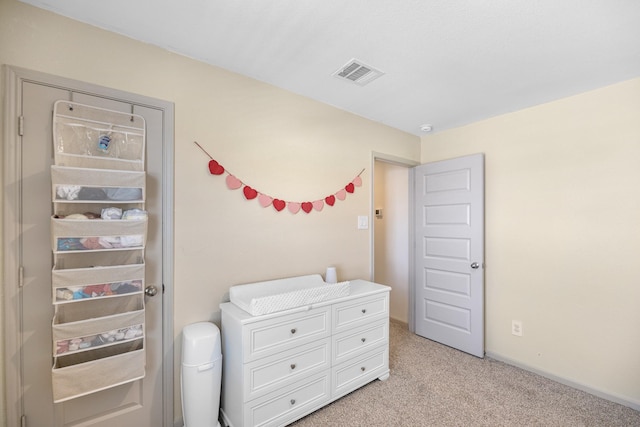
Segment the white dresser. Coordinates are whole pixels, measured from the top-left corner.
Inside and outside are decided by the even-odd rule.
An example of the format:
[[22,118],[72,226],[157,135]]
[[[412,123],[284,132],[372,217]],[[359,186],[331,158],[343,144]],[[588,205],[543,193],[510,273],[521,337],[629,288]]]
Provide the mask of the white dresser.
[[375,379],[386,380],[389,375],[388,355],[389,307],[389,287],[362,280],[352,280],[350,284],[350,295],[306,306],[260,316],[252,316],[232,303],[221,304],[222,320],[223,372],[221,406],[224,421],[232,427],[267,426],[284,426],[316,410]]

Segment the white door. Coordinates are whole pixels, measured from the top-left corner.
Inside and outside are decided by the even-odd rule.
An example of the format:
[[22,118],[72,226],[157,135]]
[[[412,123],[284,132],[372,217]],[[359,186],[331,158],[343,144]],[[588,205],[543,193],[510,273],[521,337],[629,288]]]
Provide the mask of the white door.
[[[128,427],[163,426],[165,417],[163,383],[163,225],[163,114],[162,110],[98,96],[22,80],[20,92],[23,122],[20,186],[21,200],[20,217],[21,241],[18,247],[24,274],[20,305],[21,321],[20,347],[21,387],[23,422],[27,427],[55,426]],[[145,283],[159,288],[154,297],[145,296],[146,308],[145,326],[146,332],[146,374],[144,379],[57,404],[53,404],[51,380],[52,352],[51,323],[53,313],[51,291],[51,274],[52,260],[49,227],[51,211],[50,168],[52,161],[52,114],[54,102],[62,99],[114,110],[134,113],[145,117],[147,129],[147,191],[146,208],[149,213],[149,229],[145,257]]]
[[416,167],[414,172],[415,240],[414,280],[415,330],[417,334],[479,357],[484,357],[484,160],[483,153],[459,158],[431,163]]

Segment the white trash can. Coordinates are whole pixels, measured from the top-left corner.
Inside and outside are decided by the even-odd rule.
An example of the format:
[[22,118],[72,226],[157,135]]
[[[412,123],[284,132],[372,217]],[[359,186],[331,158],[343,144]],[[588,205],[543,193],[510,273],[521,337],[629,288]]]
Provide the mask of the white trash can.
[[182,404],[184,427],[221,427],[218,420],[219,412],[222,359],[221,348],[220,331],[217,326],[209,322],[199,322],[185,326],[183,330],[182,351],[181,382]]

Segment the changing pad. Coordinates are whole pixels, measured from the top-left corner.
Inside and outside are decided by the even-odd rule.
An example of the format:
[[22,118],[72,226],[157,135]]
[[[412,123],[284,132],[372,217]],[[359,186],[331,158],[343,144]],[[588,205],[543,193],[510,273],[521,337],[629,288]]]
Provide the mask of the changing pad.
[[326,283],[319,274],[315,274],[241,285],[231,286],[230,291],[230,301],[253,316],[262,315],[346,296],[350,295],[350,286],[348,281],[331,284]]

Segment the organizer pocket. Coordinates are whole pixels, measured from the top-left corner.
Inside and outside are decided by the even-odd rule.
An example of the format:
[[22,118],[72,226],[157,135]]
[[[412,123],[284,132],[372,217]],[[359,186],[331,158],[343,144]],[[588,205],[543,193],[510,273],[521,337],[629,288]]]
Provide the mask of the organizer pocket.
[[98,251],[94,252],[90,251],[82,252],[66,253],[62,252],[55,255],[55,263],[54,270],[60,270],[77,269],[91,267],[101,267],[140,264],[144,263],[143,253],[144,251],[142,248],[134,251],[115,251],[109,252],[107,257],[104,253]]
[[106,125],[94,124],[76,119],[58,118],[56,125],[56,138],[55,143],[56,155],[68,157],[58,157],[67,160],[72,156],[93,157],[103,159],[115,159],[123,161],[140,161],[142,156],[143,140],[143,133],[116,125]]
[[73,304],[64,304],[55,306],[55,314],[54,325],[62,325],[68,323],[79,322],[99,318],[104,318],[116,314],[120,314],[143,311],[144,307],[144,297],[140,294],[136,294],[125,297],[105,299],[90,299],[78,301]]
[[[111,345],[123,341],[128,341],[142,337],[144,333],[145,310],[142,306],[141,296],[133,296],[129,298],[122,298],[115,300],[104,300],[96,302],[88,301],[56,307],[56,314],[53,320],[52,331],[54,354],[59,355],[72,352],[84,351],[96,347]],[[136,311],[125,311],[130,308],[136,308]],[[119,314],[104,314],[115,312]]]
[[110,388],[140,379],[145,376],[145,360],[144,339],[139,339],[134,341],[121,343],[113,346],[99,348],[84,352],[57,357],[56,356],[52,370],[53,397],[56,404],[60,402]]
[[103,220],[99,219],[89,220],[76,220],[51,218],[52,249],[55,253],[62,252],[95,250],[99,251],[110,250],[137,249],[144,247],[146,240],[147,220]]
[[134,264],[132,265],[123,265],[100,267],[59,270],[55,267],[52,271],[52,292],[54,304],[66,303],[88,298],[106,298],[132,294],[142,292],[144,285],[145,264]]
[[142,116],[97,108],[67,101],[57,101],[54,106],[53,134],[55,163],[59,165],[90,167],[109,169],[142,170],[144,166],[145,142],[145,122]]
[[56,347],[54,351],[56,355],[61,355],[89,350],[94,348],[112,345],[122,342],[130,341],[144,336],[144,328],[142,324],[137,324],[98,333],[91,335],[86,335],[75,338],[63,339],[54,342]]
[[145,198],[144,192],[146,180],[146,176],[144,172],[96,169],[72,167],[51,166],[52,184],[52,200],[58,202],[94,202],[109,203],[132,202],[142,202]]

